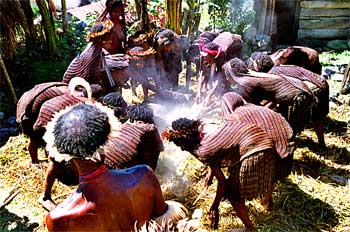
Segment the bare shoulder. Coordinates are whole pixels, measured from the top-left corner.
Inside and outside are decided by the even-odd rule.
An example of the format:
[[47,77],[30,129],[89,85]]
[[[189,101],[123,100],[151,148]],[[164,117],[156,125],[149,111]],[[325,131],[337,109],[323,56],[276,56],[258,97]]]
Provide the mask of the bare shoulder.
[[95,209],[95,204],[90,201],[87,201],[85,197],[80,193],[75,192],[71,196],[66,199],[55,208],[49,212],[46,218],[46,221],[48,228],[52,226],[56,230],[58,227],[62,231],[72,217],[76,218],[83,217],[80,215],[87,215],[87,213],[93,213]]

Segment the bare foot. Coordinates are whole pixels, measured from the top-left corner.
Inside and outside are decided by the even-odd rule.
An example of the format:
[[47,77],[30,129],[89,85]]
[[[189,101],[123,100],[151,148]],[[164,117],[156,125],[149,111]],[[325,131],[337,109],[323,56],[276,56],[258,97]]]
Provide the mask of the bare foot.
[[45,198],[44,194],[43,196],[42,194],[39,198],[39,202],[43,207],[45,209],[48,211],[50,211],[56,207],[56,203],[50,198]]
[[261,202],[261,203],[265,208],[266,209],[270,211],[272,210],[273,206],[272,198],[269,198],[269,197],[265,195],[262,199]]

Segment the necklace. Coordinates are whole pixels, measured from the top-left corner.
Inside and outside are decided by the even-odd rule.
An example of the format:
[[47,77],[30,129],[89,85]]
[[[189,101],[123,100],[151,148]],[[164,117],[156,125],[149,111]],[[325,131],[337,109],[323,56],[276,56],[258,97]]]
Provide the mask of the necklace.
[[108,171],[108,169],[105,165],[101,165],[101,166],[97,168],[97,169],[90,173],[84,174],[79,176],[79,184],[84,184],[93,182],[97,181],[99,177],[100,177]]

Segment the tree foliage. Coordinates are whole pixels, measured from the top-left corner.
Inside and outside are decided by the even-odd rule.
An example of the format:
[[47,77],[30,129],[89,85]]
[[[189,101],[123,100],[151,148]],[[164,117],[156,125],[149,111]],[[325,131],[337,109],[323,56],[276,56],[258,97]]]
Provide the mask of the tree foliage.
[[29,0],[13,0],[9,1],[0,1],[0,44],[3,50],[4,56],[8,58],[12,58],[13,57],[18,46],[18,42],[24,42],[29,48],[34,42],[36,37],[35,32],[33,21],[33,13],[31,9],[30,2]]
[[216,29],[224,31],[228,31],[240,34],[243,34],[248,27],[250,23],[254,21],[255,13],[253,7],[254,1],[252,0],[247,1],[241,0],[208,0],[207,2],[208,8],[208,12],[210,16],[210,23],[214,29]]
[[199,0],[184,0],[186,7],[183,7],[182,29],[182,33],[188,36],[189,40],[192,41],[197,34],[200,21],[201,17],[201,1]]

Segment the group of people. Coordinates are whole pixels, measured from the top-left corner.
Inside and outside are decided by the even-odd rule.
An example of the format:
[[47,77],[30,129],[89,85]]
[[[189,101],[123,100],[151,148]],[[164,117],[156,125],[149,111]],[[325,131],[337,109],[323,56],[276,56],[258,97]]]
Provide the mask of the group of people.
[[[50,157],[55,162],[69,162],[74,169],[78,178],[78,188],[68,198],[50,210],[46,218],[46,227],[50,231],[137,231],[146,223],[153,220],[159,224],[167,223],[171,220],[177,221],[186,217],[187,211],[180,203],[164,200],[158,180],[153,171],[156,167],[159,153],[163,148],[161,140],[157,140],[153,124],[144,121],[152,120],[152,115],[141,105],[135,105],[129,112],[130,117],[123,125],[115,115],[116,111],[99,103],[79,103],[59,112],[47,126],[47,131],[44,136]],[[61,172],[66,169],[60,166]]]
[[[46,226],[49,231],[127,231],[138,230],[144,225],[154,220],[160,225],[185,218],[187,211],[180,203],[164,200],[155,171],[160,152],[164,150],[163,141],[168,140],[193,155],[211,169],[204,180],[209,186],[215,176],[218,182],[216,195],[209,212],[211,226],[217,229],[219,221],[219,205],[223,198],[228,199],[248,231],[256,231],[249,217],[244,201],[261,196],[264,205],[271,208],[273,184],[289,175],[292,169],[293,153],[296,147],[294,137],[303,130],[308,121],[312,121],[320,146],[325,146],[323,126],[323,120],[328,113],[329,88],[326,80],[317,73],[307,70],[303,64],[277,63],[278,57],[259,52],[253,53],[246,64],[242,59],[243,42],[240,35],[224,32],[219,35],[215,34],[205,45],[202,41],[196,45],[199,50],[200,59],[206,67],[212,67],[212,70],[202,70],[203,77],[198,81],[209,86],[211,81],[215,82],[211,93],[220,97],[222,123],[213,131],[208,131],[202,120],[181,117],[175,120],[164,131],[158,131],[152,110],[144,104],[128,104],[119,93],[113,92],[107,94],[99,100],[88,98],[67,101],[56,108],[49,104],[50,111],[41,126],[40,137],[45,132],[44,139],[50,159],[50,164],[47,170],[43,194],[40,201],[49,212],[46,218]],[[121,1],[109,0],[105,3],[107,10],[98,19],[89,36],[90,44],[82,54],[74,59],[64,75],[63,82],[71,82],[77,74],[90,82],[100,84],[106,93],[108,81],[100,79],[100,62],[93,62],[101,59],[102,46],[111,51],[120,51],[125,40],[124,17]],[[77,189],[66,199],[57,206],[51,198],[51,189],[56,179],[68,184],[78,184]],[[38,106],[36,117],[40,118],[39,110],[51,96],[67,96],[66,86],[59,91],[39,98],[37,94],[24,102],[17,112],[26,112]],[[228,178],[221,170],[228,167]],[[43,93],[50,87],[44,87],[38,92]],[[29,133],[33,132],[33,126],[31,121]],[[199,91],[205,90],[206,86],[200,86]],[[30,116],[34,117],[34,111],[30,111]],[[173,60],[163,60],[170,64]],[[306,59],[306,63],[315,61]]]
[[[214,131],[206,131],[205,126],[200,120],[184,118],[180,118],[172,122],[171,126],[162,133],[163,138],[173,142],[182,149],[189,152],[202,162],[210,167],[210,172],[205,180],[209,185],[214,176],[218,181],[216,196],[209,212],[212,225],[217,228],[219,215],[218,211],[219,203],[224,197],[228,199],[248,231],[256,231],[250,219],[244,202],[262,195],[262,203],[268,207],[272,205],[271,196],[275,182],[283,179],[291,173],[293,161],[293,153],[296,146],[294,139],[305,127],[308,122],[312,122],[321,148],[325,146],[323,122],[329,111],[329,87],[327,81],[320,75],[304,68],[312,62],[318,62],[318,54],[316,61],[312,55],[317,51],[304,47],[294,47],[297,52],[303,51],[299,61],[305,56],[311,58],[298,65],[287,63],[288,57],[284,57],[284,64],[276,64],[278,60],[273,60],[274,54],[270,55],[260,52],[254,52],[246,63],[238,57],[234,57],[225,61],[217,60],[224,51],[218,44],[208,43],[202,50],[202,58],[205,63],[219,65],[215,70],[214,77],[218,77],[208,95],[213,93],[220,86],[225,92],[215,93],[220,97],[222,118],[222,124]],[[228,177],[226,178],[222,171],[223,167],[228,167]]]

